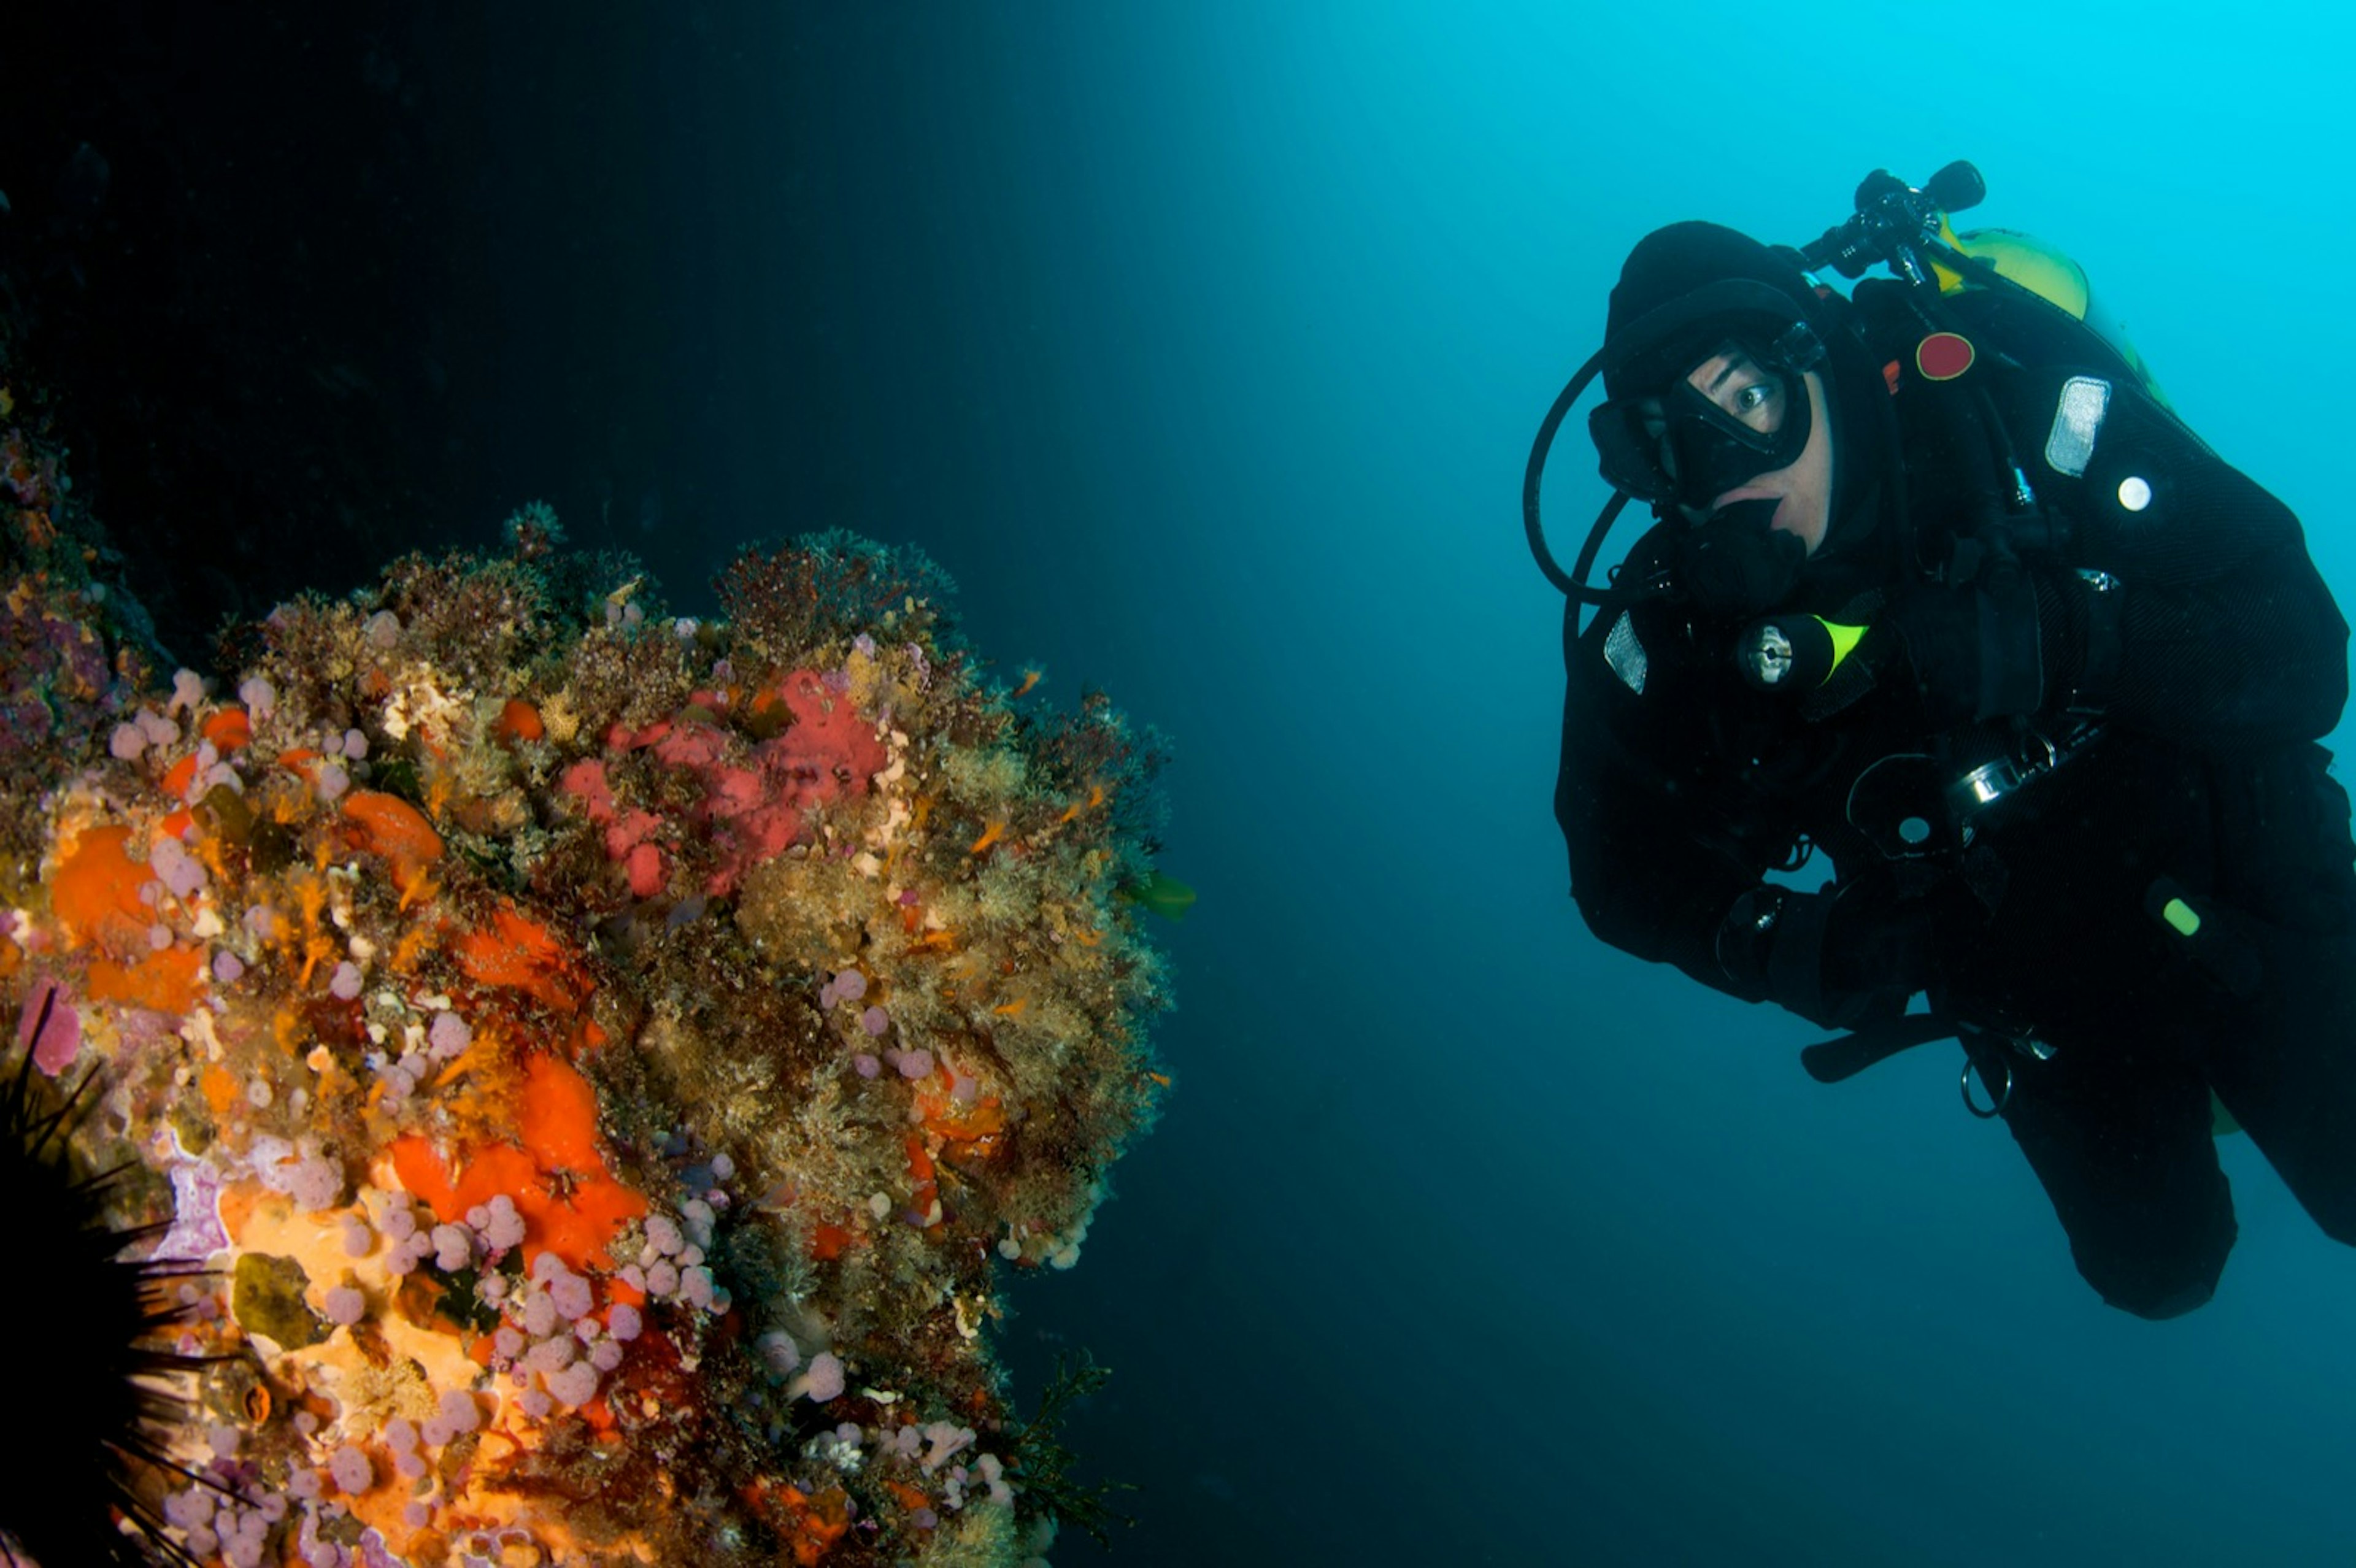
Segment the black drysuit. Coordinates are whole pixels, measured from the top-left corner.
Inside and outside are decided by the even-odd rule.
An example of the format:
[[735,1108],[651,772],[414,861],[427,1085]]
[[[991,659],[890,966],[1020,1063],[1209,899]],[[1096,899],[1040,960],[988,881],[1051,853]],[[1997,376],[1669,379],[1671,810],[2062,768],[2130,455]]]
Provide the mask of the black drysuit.
[[[1939,721],[1890,645],[1869,636],[1837,679],[1870,682],[1846,700],[1754,691],[1733,673],[1731,635],[1671,595],[1623,600],[1565,628],[1568,688],[1557,803],[1579,909],[1603,941],[1751,1000],[1773,999],[1841,1028],[1895,1015],[1904,995],[1843,995],[1823,926],[1780,934],[1769,971],[1811,970],[1779,992],[1721,964],[1729,912],[1805,842],[1831,859],[1839,897],[1929,932],[1927,996],[1957,1032],[2058,1211],[2081,1272],[2111,1304],[2150,1317],[2190,1310],[2211,1295],[2236,1231],[2212,1136],[2212,1090],[2329,1234],[2356,1244],[2356,870],[2348,803],[2318,741],[2336,724],[2347,695],[2346,627],[2287,507],[2220,459],[2115,370],[2086,369],[2108,394],[2087,447],[2087,387],[2065,419],[2072,368],[2023,368],[1987,354],[1963,384],[1933,386],[1910,371],[1892,396],[1912,546],[1885,511],[1863,547],[1820,550],[1791,603],[1835,621],[1866,622],[1903,593],[1974,593],[1894,565],[1909,547],[1920,560],[1974,533],[1987,465],[1964,454],[1982,439],[1950,415],[1992,411],[2044,509],[2070,525],[2067,546],[2023,554],[1993,615],[2033,643],[2034,712]],[[1940,789],[1998,755],[2029,763],[2027,783],[1976,815],[1945,805]],[[1669,567],[1676,523],[1662,523],[1637,543],[1617,581],[1639,584]],[[1874,763],[1896,757],[1875,779],[1915,779],[1912,791],[1855,787]],[[1970,545],[1949,558],[1952,579],[1975,560]]]

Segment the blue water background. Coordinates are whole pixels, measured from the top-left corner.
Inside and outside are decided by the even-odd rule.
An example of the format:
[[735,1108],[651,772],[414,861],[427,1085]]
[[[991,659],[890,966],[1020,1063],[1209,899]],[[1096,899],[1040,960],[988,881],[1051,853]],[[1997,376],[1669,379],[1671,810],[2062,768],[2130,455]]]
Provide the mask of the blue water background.
[[[1535,422],[1596,339],[1618,260],[1648,228],[1701,215],[1795,243],[1843,217],[1858,176],[1974,158],[1993,192],[1977,219],[2047,236],[2079,257],[2195,429],[2298,510],[2342,603],[2356,602],[2348,489],[2346,23],[2323,8],[2089,6],[1651,6],[1054,2],[696,12],[691,64],[647,81],[669,120],[640,294],[573,305],[644,338],[675,430],[637,540],[688,601],[729,544],[782,528],[841,523],[927,549],[959,580],[969,630],[1010,672],[1035,660],[1055,701],[1097,686],[1178,741],[1165,866],[1203,895],[1168,938],[1182,1005],[1157,1037],[1177,1086],[1164,1124],[1122,1164],[1077,1270],[1021,1285],[1008,1352],[1032,1391],[1057,1349],[1084,1346],[1117,1372],[1071,1429],[1087,1472],[1140,1482],[1111,1561],[1134,1563],[2309,1564],[2356,1556],[2347,1466],[2356,1447],[2356,1256],[2321,1237],[2241,1137],[2224,1143],[2243,1239],[2214,1304],[2160,1326],[2107,1310],[2076,1278],[2049,1206],[2000,1127],[1963,1115],[1950,1046],[1823,1088],[1795,1061],[1811,1029],[1601,947],[1578,923],[1548,802],[1558,736],[1560,605],[1523,548],[1517,487]],[[1575,436],[1550,475],[1552,530],[1566,560],[1601,496]],[[1057,1564],[1108,1560],[1068,1536]]]

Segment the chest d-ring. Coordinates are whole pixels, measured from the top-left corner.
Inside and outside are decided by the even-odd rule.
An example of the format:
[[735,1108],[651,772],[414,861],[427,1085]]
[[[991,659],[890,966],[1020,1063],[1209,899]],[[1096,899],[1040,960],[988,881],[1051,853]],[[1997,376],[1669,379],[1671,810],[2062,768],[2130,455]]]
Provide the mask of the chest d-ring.
[[1970,1087],[1976,1064],[1967,1058],[1959,1079],[1959,1087],[1965,1108],[1976,1118],[1992,1119],[1999,1115],[2008,1104],[2014,1086],[2014,1071],[2008,1060],[2003,1063],[2004,1076],[2001,1093],[1993,1093],[1992,1102],[1987,1109],[1982,1109],[1974,1100]]

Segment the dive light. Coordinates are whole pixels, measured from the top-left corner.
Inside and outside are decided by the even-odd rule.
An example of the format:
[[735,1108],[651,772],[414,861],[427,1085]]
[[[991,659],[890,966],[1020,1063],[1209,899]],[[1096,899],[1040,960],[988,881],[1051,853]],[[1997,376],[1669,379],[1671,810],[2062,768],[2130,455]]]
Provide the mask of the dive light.
[[1754,688],[1765,692],[1806,690],[1822,684],[1858,645],[1868,628],[1838,624],[1805,613],[1784,613],[1762,618],[1747,626],[1736,642],[1735,664],[1743,679]]

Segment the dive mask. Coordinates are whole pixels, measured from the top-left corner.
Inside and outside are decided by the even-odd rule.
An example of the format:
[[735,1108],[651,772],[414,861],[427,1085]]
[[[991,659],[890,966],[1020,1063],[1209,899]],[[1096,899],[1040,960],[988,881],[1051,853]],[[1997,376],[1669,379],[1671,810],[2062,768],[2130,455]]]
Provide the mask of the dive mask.
[[1716,396],[1680,375],[1664,394],[1612,399],[1594,409],[1589,421],[1603,479],[1620,490],[1653,504],[1674,503],[1706,513],[1716,496],[1797,460],[1809,437],[1813,419],[1804,374],[1824,360],[1822,345],[1807,324],[1799,321],[1767,344],[1743,336],[1728,337],[1688,361],[1687,369],[1724,355],[1730,363],[1714,380]]

